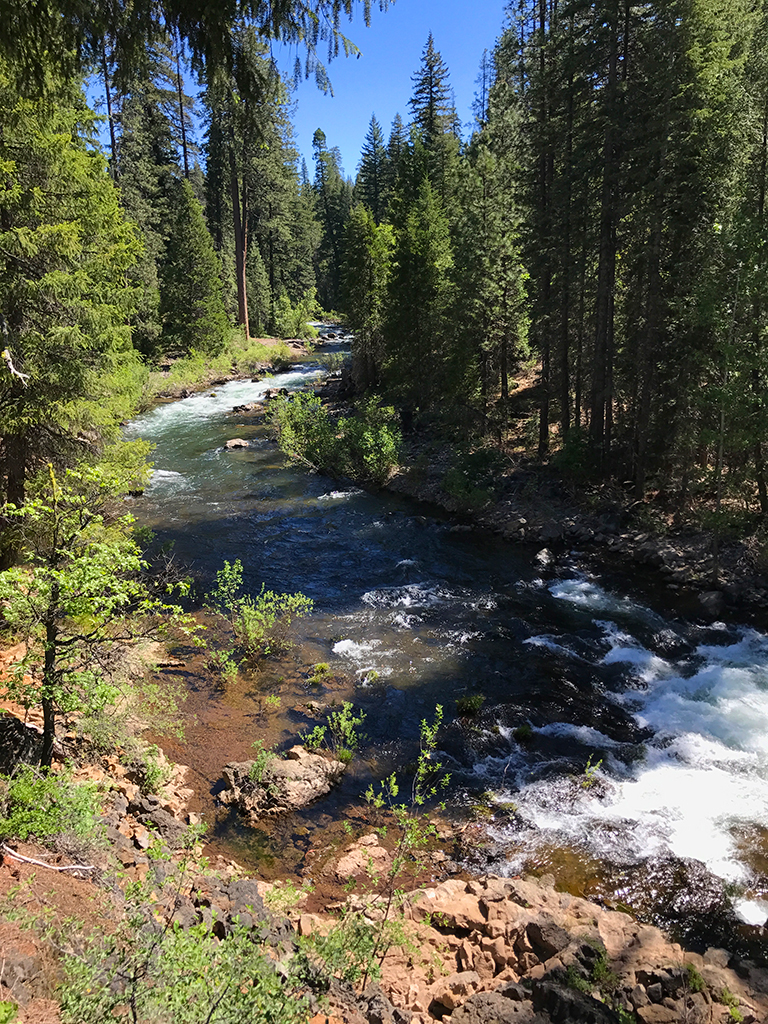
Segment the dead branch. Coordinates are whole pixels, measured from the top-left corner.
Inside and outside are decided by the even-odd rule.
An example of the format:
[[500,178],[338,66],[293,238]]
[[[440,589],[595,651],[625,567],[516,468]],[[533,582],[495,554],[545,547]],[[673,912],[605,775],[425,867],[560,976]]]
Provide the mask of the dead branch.
[[1,843],[0,848],[8,856],[21,862],[56,871],[62,871],[79,870],[86,871],[95,870],[95,865],[79,865],[79,864],[60,866],[50,865],[42,861],[22,855],[13,850],[5,844]]

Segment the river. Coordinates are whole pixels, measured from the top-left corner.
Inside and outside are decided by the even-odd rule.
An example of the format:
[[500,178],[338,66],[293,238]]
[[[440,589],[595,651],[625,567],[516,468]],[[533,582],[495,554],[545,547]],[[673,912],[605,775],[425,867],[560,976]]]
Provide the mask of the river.
[[[224,560],[242,559],[247,588],[302,592],[314,600],[315,612],[297,625],[295,655],[263,669],[234,694],[222,694],[202,678],[199,658],[184,676],[191,694],[187,747],[172,750],[210,786],[212,808],[222,764],[247,757],[250,743],[262,732],[285,747],[310,720],[302,715],[302,702],[334,693],[316,693],[306,682],[310,665],[322,661],[355,685],[355,703],[366,710],[365,743],[340,793],[276,831],[258,833],[219,812],[215,834],[243,859],[296,869],[319,831],[348,813],[366,783],[412,758],[420,721],[440,703],[447,712],[440,753],[452,775],[449,809],[456,817],[482,816],[490,842],[479,857],[497,873],[551,870],[573,888],[615,905],[628,904],[692,942],[704,935],[708,941],[759,942],[768,916],[768,638],[754,629],[726,623],[705,624],[676,617],[658,596],[611,572],[599,577],[582,569],[576,554],[551,555],[472,531],[429,507],[393,495],[373,495],[287,464],[262,425],[232,413],[233,407],[257,400],[268,387],[300,388],[325,372],[315,363],[258,382],[238,381],[156,408],[132,421],[126,433],[155,443],[153,481],[132,509],[208,587]],[[477,693],[484,700],[476,716],[457,715],[456,699]],[[266,693],[279,694],[282,708],[266,727],[263,700]],[[233,436],[249,440],[248,448],[228,451],[223,444]]]

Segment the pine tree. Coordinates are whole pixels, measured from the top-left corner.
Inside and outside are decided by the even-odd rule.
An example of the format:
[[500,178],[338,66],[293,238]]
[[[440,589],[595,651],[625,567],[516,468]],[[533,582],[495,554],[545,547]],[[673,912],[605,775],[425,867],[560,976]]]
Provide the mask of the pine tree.
[[413,127],[423,147],[426,158],[426,170],[439,194],[446,210],[450,207],[453,188],[453,175],[459,150],[459,135],[458,120],[449,83],[449,73],[430,33],[422,55],[421,66],[412,77],[414,88],[409,104],[413,117]]
[[324,308],[333,309],[338,305],[340,284],[342,270],[344,230],[351,210],[353,189],[351,183],[343,176],[338,148],[328,149],[325,133],[319,129],[314,133],[313,144],[315,163],[314,191],[317,215],[322,227],[323,233],[316,255],[316,274],[319,299]]
[[372,116],[363,146],[356,184],[356,194],[360,200],[364,202],[373,215],[376,224],[380,224],[385,217],[388,202],[389,178],[388,158],[381,127],[375,116]]
[[408,213],[404,226],[396,231],[394,262],[388,292],[386,335],[386,376],[410,410],[430,408],[441,399],[446,375],[446,342],[448,335],[452,297],[451,278],[453,258],[448,221],[440,200],[427,177],[422,182],[416,202]]
[[457,397],[479,407],[483,432],[495,429],[501,437],[507,425],[510,373],[527,350],[526,276],[521,259],[519,233],[519,212],[515,198],[515,172],[514,149],[503,131],[504,121],[498,118],[490,128],[474,136],[463,168],[459,202],[462,213],[456,232],[456,286],[455,314],[457,333],[452,380],[459,389]]
[[383,356],[383,334],[386,291],[391,270],[394,241],[393,228],[388,224],[377,225],[370,208],[359,202],[353,209],[346,227],[344,248],[345,256],[342,279],[342,307],[347,316],[347,321],[355,336],[353,346],[353,376],[357,389],[362,391],[379,383]]
[[153,82],[137,81],[132,85],[130,93],[122,98],[118,150],[121,201],[127,215],[137,226],[144,245],[143,255],[130,272],[130,281],[137,289],[138,305],[133,321],[133,344],[145,355],[157,354],[160,344],[162,326],[159,307],[159,274],[164,252],[178,166],[170,124],[161,109]]
[[222,288],[218,272],[218,261],[209,232],[205,224],[201,205],[194,195],[191,184],[185,179],[178,184],[178,195],[168,241],[161,279],[161,312],[163,316],[163,334],[168,346],[184,352],[193,349],[210,354],[219,353],[228,340],[229,328],[222,297]]
[[[28,477],[44,462],[74,461],[117,426],[132,408],[143,378],[130,339],[128,320],[132,312],[133,292],[124,282],[140,251],[138,240],[119,207],[118,195],[102,158],[89,146],[96,126],[79,90],[56,82],[50,72],[48,101],[20,100],[17,71],[6,64],[0,67],[0,297],[2,342],[9,356],[0,368],[0,475],[4,501],[23,504]],[[12,556],[12,544],[5,540],[5,562]]]

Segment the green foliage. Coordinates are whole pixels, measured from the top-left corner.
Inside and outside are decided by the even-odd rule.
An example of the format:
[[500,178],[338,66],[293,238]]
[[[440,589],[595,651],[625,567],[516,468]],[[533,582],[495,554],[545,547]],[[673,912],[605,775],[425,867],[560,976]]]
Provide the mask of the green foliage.
[[100,812],[100,801],[96,785],[88,783],[73,783],[70,769],[57,773],[47,770],[39,770],[27,765],[21,765],[9,777],[0,777],[0,839],[26,842],[30,837],[42,842],[51,841],[59,837],[73,837],[80,840],[95,838],[99,833],[97,819]]
[[581,783],[582,789],[589,789],[597,782],[597,773],[602,765],[603,761],[602,758],[592,764],[592,755],[589,755],[587,763],[585,767]]
[[313,668],[308,680],[311,685],[320,685],[323,681],[328,679],[332,674],[328,663],[321,663],[316,664]]
[[166,346],[183,352],[192,349],[208,354],[218,354],[226,344],[229,333],[229,324],[224,307],[218,262],[200,205],[188,180],[183,180],[180,185],[162,269],[160,307],[163,318],[163,334]]
[[533,737],[533,732],[529,723],[523,723],[522,725],[515,728],[512,734],[515,740],[519,743],[527,743],[531,741]]
[[705,981],[700,973],[693,964],[688,964],[686,967],[687,981],[690,991],[696,993],[704,991],[705,987]]
[[423,719],[420,726],[420,748],[415,768],[409,803],[397,802],[400,792],[400,785],[394,773],[380,784],[377,791],[371,784],[365,794],[366,802],[378,813],[387,808],[392,813],[400,835],[384,883],[385,906],[363,984],[376,964],[382,961],[389,947],[390,939],[387,930],[393,906],[398,895],[398,884],[405,867],[414,862],[419,867],[419,852],[438,835],[435,826],[425,818],[424,810],[427,802],[435,799],[449,785],[450,775],[443,772],[443,764],[435,759],[438,733],[443,721],[443,707],[437,704],[432,724]]
[[[379,223],[380,217],[369,203],[368,207],[358,204],[353,209],[345,230],[345,253],[341,284],[344,306],[354,338],[352,349],[352,373],[357,388],[362,391],[377,384],[381,374],[384,340],[383,333],[387,287],[392,268],[392,257],[394,246],[394,233],[391,225]],[[378,189],[383,189],[383,182],[378,181]],[[365,171],[361,166],[361,177]]]
[[320,988],[328,975],[353,985],[357,984],[363,979],[380,977],[380,966],[376,960],[377,942],[379,927],[366,920],[363,914],[348,910],[326,936],[315,933],[301,939],[299,947],[299,969],[303,977],[311,984]]
[[324,742],[327,730],[326,726],[319,725],[314,727],[311,731],[300,735],[300,738],[307,749],[311,751],[317,750]]
[[144,794],[156,794],[172,779],[172,771],[169,764],[162,755],[160,748],[153,744],[143,745],[143,756],[133,761],[139,770],[139,785]]
[[4,1000],[0,1002],[0,1024],[13,1024],[17,1017],[18,1013],[18,1005],[9,1001]]
[[566,982],[570,987],[585,993],[591,993],[594,989],[598,989],[604,997],[610,999],[617,990],[619,983],[619,978],[611,968],[606,949],[601,945],[593,945],[594,955],[590,958],[589,974],[585,976],[579,969],[572,965],[568,969],[566,975]]
[[311,614],[313,602],[300,593],[290,594],[277,594],[262,587],[258,595],[242,595],[242,562],[238,559],[231,563],[225,561],[222,569],[217,572],[217,587],[207,597],[213,608],[228,619],[238,644],[247,658],[252,659],[289,650],[292,645],[288,639],[287,632],[293,620]]
[[286,294],[280,295],[274,305],[274,317],[273,328],[276,336],[283,339],[315,339],[318,334],[317,330],[307,321],[315,315],[315,303],[314,290],[294,305]]
[[326,472],[336,473],[338,464],[338,442],[336,430],[320,399],[311,394],[296,394],[290,399],[281,398],[270,404],[271,424],[281,450],[291,458]]
[[358,716],[354,714],[352,702],[344,702],[340,710],[329,713],[328,718],[328,726],[329,746],[340,760],[345,761],[350,760],[360,745],[361,737],[359,730],[366,717],[365,713],[361,711]]
[[281,448],[288,456],[334,476],[347,476],[377,484],[383,484],[398,461],[401,436],[394,407],[381,407],[376,396],[370,397],[359,406],[354,417],[341,418],[335,424],[317,396],[297,394],[290,399],[280,399],[272,404],[272,426]]
[[271,763],[276,760],[276,756],[272,750],[268,748],[264,748],[264,744],[263,740],[258,740],[252,744],[256,754],[253,763],[249,772],[249,778],[254,782],[261,783],[265,774]]
[[[294,972],[279,973],[259,932],[236,923],[223,941],[205,923],[186,928],[154,919],[144,910],[150,903],[150,893],[138,889],[130,899],[126,917],[115,931],[82,938],[82,948],[65,959],[65,982],[61,995],[61,1011],[64,1024],[98,1024],[129,1011],[131,1020],[161,1024],[208,1024],[213,1021],[273,1020],[285,1024],[303,1024],[309,1017],[309,1006]],[[107,971],[110,983],[103,983]]]
[[[48,477],[38,496],[21,507],[6,504],[4,514],[16,523],[26,562],[0,573],[0,593],[6,625],[26,644],[26,654],[0,685],[7,696],[27,707],[41,705],[44,716],[43,764],[51,762],[56,715],[77,712],[96,715],[115,703],[119,693],[114,682],[117,653],[136,644],[181,632],[193,637],[197,628],[178,606],[154,595],[143,575],[147,565],[130,533],[131,517],[114,518],[110,509],[115,497],[115,476],[98,469],[69,470],[61,484],[49,465]],[[32,680],[29,671],[42,667],[42,684]]]
[[233,685],[237,681],[239,669],[239,663],[233,656],[233,650],[221,650],[217,651],[211,650],[208,653],[208,664],[211,669],[220,673],[223,681],[225,685]]
[[366,717],[364,711],[355,716],[352,703],[344,702],[339,710],[328,712],[327,724],[315,726],[312,730],[301,735],[301,740],[307,749],[314,751],[325,745],[340,761],[347,763],[352,759],[361,742],[360,728]]
[[46,99],[23,98],[25,77],[7,61],[0,64],[0,178],[4,209],[0,233],[0,309],[4,318],[0,350],[8,349],[14,368],[25,377],[14,376],[5,362],[0,363],[0,460],[0,497],[21,504],[28,475],[51,458],[58,464],[82,456],[84,436],[89,449],[96,449],[105,437],[114,437],[139,397],[145,372],[131,345],[129,321],[136,300],[132,289],[126,287],[126,276],[140,254],[140,244],[125,217],[101,155],[94,149],[95,121],[78,88],[55,77],[40,50],[38,63],[49,87]]
[[485,697],[481,694],[476,693],[458,698],[456,702],[457,713],[464,716],[472,716],[477,714],[484,703]]
[[738,997],[733,994],[727,987],[724,987],[718,997],[718,1001],[727,1006],[729,1011],[729,1018],[737,1024],[741,1024],[744,1020],[744,1016],[739,1008],[740,1005]]
[[300,887],[288,879],[274,882],[270,889],[264,894],[264,901],[271,911],[279,915],[286,915],[290,912],[295,910],[306,897],[314,891],[314,887],[310,881],[304,881]]

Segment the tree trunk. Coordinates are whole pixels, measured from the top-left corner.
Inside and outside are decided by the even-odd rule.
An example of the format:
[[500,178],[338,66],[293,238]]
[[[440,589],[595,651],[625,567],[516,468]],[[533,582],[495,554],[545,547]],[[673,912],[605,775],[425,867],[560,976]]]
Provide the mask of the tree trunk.
[[43,739],[40,763],[44,767],[51,767],[55,735],[55,711],[54,694],[56,678],[56,660],[58,631],[56,621],[56,611],[59,600],[58,584],[53,584],[46,620],[46,638],[41,700],[44,720]]
[[180,123],[184,173],[185,178],[189,179],[189,168],[184,105],[183,100],[183,95],[182,78],[180,70],[180,57],[179,50],[180,46],[177,34],[176,69],[176,79],[178,99]]
[[606,89],[605,110],[606,122],[603,149],[603,167],[601,197],[600,235],[595,312],[595,334],[590,402],[590,439],[602,470],[606,452],[606,405],[608,400],[609,372],[608,364],[611,330],[612,297],[616,256],[615,233],[617,211],[618,167],[618,148],[616,134],[618,87],[618,33],[617,24],[618,12],[614,10],[610,28],[608,79]]
[[[27,435],[22,433],[5,437],[7,474],[5,499],[7,503],[20,507],[24,504],[28,456]],[[6,522],[0,533],[0,571],[10,568],[15,562],[18,556],[18,542],[14,524]]]
[[111,158],[109,162],[111,175],[116,184],[119,180],[119,167],[115,128],[115,122],[112,105],[109,72],[105,42],[102,47],[102,70],[104,81],[105,93],[110,139],[110,144]]
[[[234,146],[234,139],[230,139],[229,152],[230,176],[230,190],[233,213],[233,223],[235,242],[236,278],[238,305],[238,323],[244,327],[246,340],[250,337],[248,315],[246,271],[247,241],[247,227],[246,223],[247,211],[241,205],[241,200],[239,182],[237,171]],[[245,197],[245,184],[243,184],[243,200]]]

